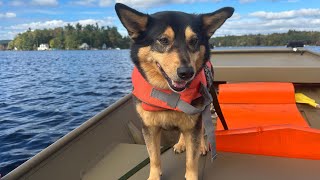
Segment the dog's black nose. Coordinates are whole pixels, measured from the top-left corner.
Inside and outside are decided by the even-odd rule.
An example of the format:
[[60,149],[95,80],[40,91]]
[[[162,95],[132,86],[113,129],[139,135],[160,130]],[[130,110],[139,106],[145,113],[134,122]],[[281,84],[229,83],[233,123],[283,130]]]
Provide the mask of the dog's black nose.
[[177,73],[180,78],[184,80],[188,80],[189,79],[194,75],[194,71],[192,67],[180,67],[177,69]]

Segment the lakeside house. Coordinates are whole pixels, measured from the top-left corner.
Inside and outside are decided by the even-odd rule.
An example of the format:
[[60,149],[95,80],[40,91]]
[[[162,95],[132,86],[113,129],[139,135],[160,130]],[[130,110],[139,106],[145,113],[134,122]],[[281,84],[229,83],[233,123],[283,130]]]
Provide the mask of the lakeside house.
[[106,44],[104,43],[102,46],[102,50],[106,50],[107,48]]
[[11,40],[0,40],[0,50],[7,50],[8,49],[8,45]]
[[78,49],[87,50],[89,49],[89,45],[87,43],[84,43],[78,47],[80,48]]
[[40,46],[36,49],[39,51],[49,50],[49,45],[47,44],[40,44]]
[[6,50],[7,49],[7,45],[3,44],[0,44],[0,50]]

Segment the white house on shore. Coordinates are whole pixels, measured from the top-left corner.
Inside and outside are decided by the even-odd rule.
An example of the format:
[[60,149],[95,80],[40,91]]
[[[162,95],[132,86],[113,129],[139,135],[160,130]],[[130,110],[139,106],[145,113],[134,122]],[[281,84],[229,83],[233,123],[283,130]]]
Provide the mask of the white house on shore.
[[106,44],[104,43],[102,46],[102,50],[106,50],[107,48]]
[[87,43],[84,43],[78,47],[80,48],[78,49],[87,50],[90,48],[88,44]]
[[40,45],[37,49],[38,51],[49,50],[49,45],[47,44],[40,44]]

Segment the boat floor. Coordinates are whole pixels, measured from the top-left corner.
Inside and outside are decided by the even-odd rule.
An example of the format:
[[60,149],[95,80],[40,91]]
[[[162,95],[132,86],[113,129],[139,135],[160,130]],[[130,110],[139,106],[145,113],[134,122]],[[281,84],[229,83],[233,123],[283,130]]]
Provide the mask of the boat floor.
[[[263,180],[278,180],[289,179],[294,180],[307,179],[311,180],[315,179],[319,179],[320,175],[319,166],[320,168],[320,161],[314,160],[287,158],[242,154],[234,153],[218,152],[218,158],[212,163],[209,155],[200,158],[199,169],[199,179],[207,180],[211,179],[228,180],[238,179],[239,180],[254,180],[258,179]],[[111,152],[104,154],[95,162],[91,163],[93,165],[82,173],[82,179],[87,180],[96,179],[94,180],[111,179],[118,179],[148,157],[147,151],[145,145],[131,144],[116,144]],[[185,169],[185,153],[179,154],[175,154],[171,148],[161,155],[162,170],[163,174],[161,179],[169,180],[184,179]],[[320,129],[319,112],[320,110],[304,104],[297,104],[299,110],[303,116],[312,128]],[[303,86],[295,85],[296,92],[303,93],[320,103],[320,87],[314,87],[312,88]],[[149,164],[129,178],[133,180],[147,179],[149,171]]]
[[[200,158],[199,167],[199,179],[208,180],[214,179],[225,180],[232,180],[236,179],[241,180],[271,180],[281,180],[285,179],[296,180],[306,179],[311,180],[319,179],[320,175],[319,166],[320,168],[320,161],[299,159],[274,157],[242,154],[219,152],[218,157],[215,161],[211,162],[209,154]],[[127,172],[141,162],[147,157],[146,147],[144,145],[130,144],[118,144],[109,154],[101,158],[97,164],[84,173],[81,179],[86,180],[91,180],[118,179]],[[169,180],[184,179],[185,169],[185,153],[179,154],[175,154],[172,149],[170,149],[161,155],[162,169],[163,174],[161,179]],[[147,179],[149,174],[149,165],[147,165],[131,177],[128,179],[135,180]]]

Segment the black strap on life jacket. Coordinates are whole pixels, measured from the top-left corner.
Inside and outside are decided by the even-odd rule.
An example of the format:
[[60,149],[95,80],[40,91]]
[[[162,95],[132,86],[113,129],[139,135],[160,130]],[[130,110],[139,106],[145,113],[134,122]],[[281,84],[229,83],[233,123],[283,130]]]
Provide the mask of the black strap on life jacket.
[[228,130],[229,129],[223,114],[219,103],[218,100],[217,94],[215,89],[213,86],[210,90],[210,93],[213,99],[213,103],[212,101],[215,110],[224,128],[224,130]]
[[213,80],[214,75],[214,71],[212,66],[211,65],[211,70],[206,64],[204,67],[204,70],[206,78],[208,84],[208,88],[213,100],[212,102],[215,110],[224,128],[224,130],[228,130],[228,126],[225,119],[220,106],[217,95],[215,88],[213,84],[214,78]]

